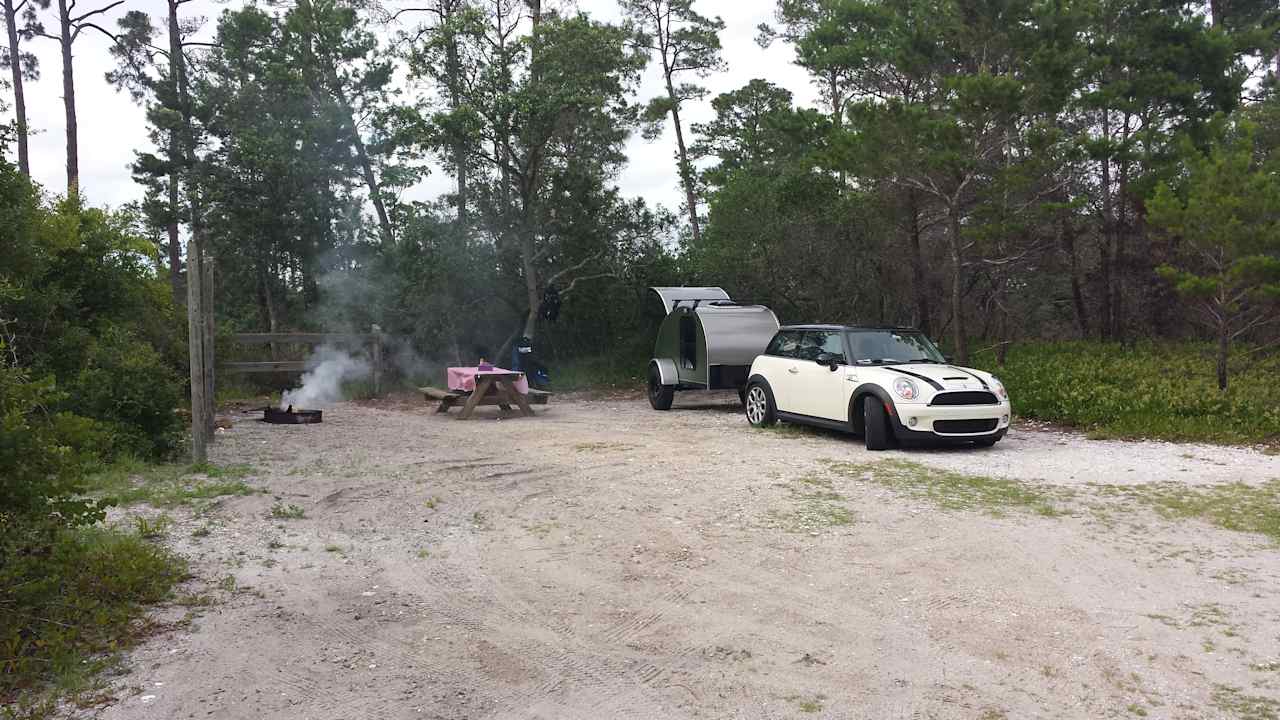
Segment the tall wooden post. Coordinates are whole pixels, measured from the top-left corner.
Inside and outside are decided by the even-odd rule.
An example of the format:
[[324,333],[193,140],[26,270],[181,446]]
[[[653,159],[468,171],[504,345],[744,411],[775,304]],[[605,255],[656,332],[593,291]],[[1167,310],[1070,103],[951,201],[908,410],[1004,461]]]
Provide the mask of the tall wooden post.
[[198,237],[193,233],[187,244],[187,299],[189,343],[192,446],[192,463],[199,464],[207,462],[207,445],[211,421],[207,417],[208,412],[205,361],[205,315],[203,309],[205,294],[203,290],[203,253]]
[[373,393],[375,397],[381,396],[382,347],[382,335],[380,326],[374,323],[371,327],[373,337],[372,348],[372,375]]
[[214,273],[217,263],[205,252],[202,258],[202,275],[201,282],[204,341],[203,347],[205,382],[205,407],[206,437],[210,443],[216,439],[215,430],[216,394],[215,373],[216,364],[215,355],[216,324],[214,318]]

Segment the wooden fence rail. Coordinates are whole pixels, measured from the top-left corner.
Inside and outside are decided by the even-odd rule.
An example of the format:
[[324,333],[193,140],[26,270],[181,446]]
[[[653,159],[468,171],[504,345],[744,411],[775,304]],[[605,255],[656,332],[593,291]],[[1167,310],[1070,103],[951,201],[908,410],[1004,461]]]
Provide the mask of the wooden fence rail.
[[[370,346],[373,392],[376,396],[381,394],[382,359],[383,336],[378,325],[373,325],[371,333],[242,333],[231,335],[234,343],[247,345],[296,344],[314,346],[329,344],[351,346]],[[220,368],[224,373],[303,373],[309,369],[307,361],[286,361],[264,360],[256,361],[222,362]]]

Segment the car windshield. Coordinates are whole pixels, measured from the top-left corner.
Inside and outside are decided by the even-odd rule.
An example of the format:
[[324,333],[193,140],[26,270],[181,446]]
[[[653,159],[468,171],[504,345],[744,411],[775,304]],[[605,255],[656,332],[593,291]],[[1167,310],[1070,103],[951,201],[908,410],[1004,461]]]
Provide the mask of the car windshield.
[[849,332],[849,344],[852,351],[852,359],[855,364],[883,364],[923,362],[928,363],[945,363],[944,357],[923,333],[910,331],[866,330]]

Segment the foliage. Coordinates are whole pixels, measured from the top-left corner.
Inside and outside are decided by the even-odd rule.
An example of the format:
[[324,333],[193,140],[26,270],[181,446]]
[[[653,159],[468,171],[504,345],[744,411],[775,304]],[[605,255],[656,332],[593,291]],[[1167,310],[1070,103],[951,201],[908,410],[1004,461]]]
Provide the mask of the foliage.
[[1280,358],[1239,351],[1231,356],[1237,380],[1227,392],[1219,392],[1212,379],[1213,349],[1203,344],[1141,343],[1130,345],[1077,342],[1019,343],[1009,350],[1004,367],[998,367],[991,351],[977,355],[978,366],[996,373],[1009,390],[1015,412],[1020,416],[1080,427],[1102,437],[1138,438],[1229,443],[1273,442],[1280,438],[1280,390],[1274,380],[1280,370]]
[[1239,137],[1215,145],[1207,157],[1189,148],[1188,172],[1180,195],[1168,184],[1160,184],[1148,205],[1151,224],[1167,229],[1174,237],[1175,246],[1169,262],[1158,267],[1160,276],[1173,283],[1179,294],[1191,300],[1200,313],[1200,320],[1214,332],[1219,342],[1218,387],[1227,389],[1227,359],[1230,343],[1254,328],[1280,319],[1280,182],[1274,170],[1256,166],[1253,126],[1246,124],[1239,128]]
[[[92,451],[102,436],[101,428],[91,420],[50,410],[61,398],[51,377],[35,382],[7,359],[0,363],[0,469],[0,561],[0,566],[42,545],[50,533],[61,527],[75,527],[95,522],[104,516],[103,508],[99,503],[84,499],[83,470],[93,459]],[[0,340],[0,355],[9,353],[5,343]]]
[[39,701],[39,693],[17,694],[54,683],[64,690],[74,689],[79,683],[114,660],[115,654],[145,636],[148,626],[137,622],[144,606],[167,598],[173,585],[185,576],[185,564],[168,552],[133,535],[116,530],[86,528],[58,531],[50,544],[38,552],[24,553],[0,564],[0,672],[0,705],[16,703],[11,709],[19,713]]
[[156,275],[149,244],[132,234],[132,216],[81,207],[74,199],[51,207],[41,202],[33,188],[8,165],[0,163],[0,258],[0,318],[7,320],[9,362],[30,379],[51,383],[51,391],[41,399],[51,413],[70,413],[94,420],[102,433],[96,451],[107,456],[123,451],[158,457],[173,453],[179,445],[180,420],[174,411],[182,404],[177,368],[182,367],[182,332],[164,284]]

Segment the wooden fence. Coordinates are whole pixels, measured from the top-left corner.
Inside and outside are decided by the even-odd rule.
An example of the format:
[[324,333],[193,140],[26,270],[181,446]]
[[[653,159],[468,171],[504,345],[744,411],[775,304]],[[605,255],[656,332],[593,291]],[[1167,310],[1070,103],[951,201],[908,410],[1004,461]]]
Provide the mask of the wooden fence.
[[[369,347],[372,367],[371,376],[374,395],[381,395],[382,357],[383,336],[378,325],[373,325],[370,333],[238,333],[231,337],[236,344],[254,345],[295,344],[313,346],[329,344],[350,347]],[[309,369],[307,360],[264,360],[257,361],[222,362],[219,369],[227,373],[303,373]]]

